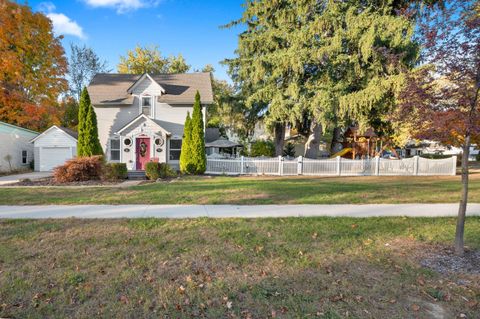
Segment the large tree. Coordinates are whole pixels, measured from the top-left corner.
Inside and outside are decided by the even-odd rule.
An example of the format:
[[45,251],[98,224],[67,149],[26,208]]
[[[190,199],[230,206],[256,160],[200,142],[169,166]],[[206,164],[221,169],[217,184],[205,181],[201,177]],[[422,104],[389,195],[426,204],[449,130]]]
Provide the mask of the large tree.
[[60,42],[61,37],[55,37],[52,30],[52,22],[44,15],[38,12],[34,13],[27,5],[22,5],[6,0],[0,0],[0,120],[21,126],[37,130],[42,130],[51,125],[59,123],[60,112],[57,101],[58,96],[67,90],[67,84],[64,76],[67,70],[67,64],[63,48]]
[[374,1],[282,0],[258,0],[246,2],[243,17],[230,25],[245,24],[247,30],[240,35],[236,58],[227,61],[233,79],[247,95],[247,106],[256,103],[268,105],[266,121],[275,133],[278,154],[283,148],[284,125],[306,124],[310,135],[307,141],[307,156],[315,158],[321,132],[354,122],[362,127],[371,126],[388,134],[389,126],[385,118],[395,105],[395,98],[402,84],[405,72],[414,66],[417,59],[418,46],[412,39],[414,23],[410,15],[398,13],[408,8],[408,1]]
[[118,73],[139,74],[148,73],[152,74],[171,73],[186,73],[190,68],[181,54],[177,56],[164,57],[159,50],[158,47],[146,47],[136,46],[134,50],[129,50],[126,56],[120,56],[120,62],[117,67]]
[[411,123],[412,129],[418,137],[429,138],[456,145],[460,145],[463,150],[461,165],[462,169],[462,189],[457,221],[455,240],[455,252],[459,255],[464,255],[464,237],[465,217],[468,198],[469,165],[468,161],[471,143],[480,143],[480,0],[448,0],[444,9],[430,11],[419,26],[419,41],[423,41],[422,65],[411,75],[402,95],[402,102],[396,119]]
[[102,61],[92,48],[87,47],[86,45],[82,46],[71,44],[70,47],[70,56],[68,62],[69,90],[71,95],[79,101],[81,93],[84,87],[88,86],[95,74],[99,73],[110,72],[107,66],[107,61]]
[[226,134],[227,130],[237,135],[242,140],[247,142],[252,135],[256,124],[258,122],[260,110],[256,109],[256,104],[248,108],[245,105],[242,92],[238,90],[232,85],[226,81],[217,79],[214,75],[214,69],[212,65],[206,65],[201,72],[209,72],[211,76],[212,87],[214,100],[212,104],[208,105],[206,111],[206,127],[211,127],[219,128],[221,134]]

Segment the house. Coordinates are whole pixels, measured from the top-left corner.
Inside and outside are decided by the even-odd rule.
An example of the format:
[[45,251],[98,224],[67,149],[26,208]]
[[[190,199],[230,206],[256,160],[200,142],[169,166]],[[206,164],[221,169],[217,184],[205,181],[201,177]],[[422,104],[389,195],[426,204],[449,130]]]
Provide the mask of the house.
[[97,74],[87,88],[97,117],[99,139],[105,153],[107,161],[126,163],[129,170],[144,170],[146,163],[153,160],[168,163],[178,169],[185,119],[188,112],[192,113],[196,91],[200,93],[205,124],[206,105],[213,103],[213,97],[210,73],[168,74],[146,74],[141,75],[129,74]]
[[0,171],[9,171],[29,168],[30,164],[34,160],[33,146],[30,142],[31,139],[39,135],[37,132],[3,122],[0,122]]
[[51,171],[56,167],[63,164],[66,161],[76,156],[77,150],[77,140],[78,136],[76,132],[64,127],[54,125],[30,141],[33,145],[34,151],[34,165],[35,171]]

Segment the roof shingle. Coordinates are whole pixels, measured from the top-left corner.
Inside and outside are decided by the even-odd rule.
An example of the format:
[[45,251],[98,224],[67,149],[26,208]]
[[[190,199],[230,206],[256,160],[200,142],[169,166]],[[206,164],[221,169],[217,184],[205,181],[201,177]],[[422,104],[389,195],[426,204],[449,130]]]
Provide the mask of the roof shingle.
[[[186,73],[184,74],[164,74],[150,75],[159,85],[165,89],[166,93],[158,98],[158,102],[172,104],[193,104],[197,89],[201,96],[202,103],[207,104],[213,103],[213,96],[211,82],[210,73]],[[129,105],[133,103],[133,96],[126,91],[143,75],[133,74],[119,74],[101,73],[95,75],[88,88],[88,91],[93,105],[112,104],[123,105]]]

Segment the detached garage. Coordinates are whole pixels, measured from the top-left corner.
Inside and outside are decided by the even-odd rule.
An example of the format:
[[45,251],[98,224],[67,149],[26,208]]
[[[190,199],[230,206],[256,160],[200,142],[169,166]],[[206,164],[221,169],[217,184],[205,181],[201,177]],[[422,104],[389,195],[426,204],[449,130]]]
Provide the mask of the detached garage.
[[76,156],[77,148],[77,140],[78,136],[76,132],[64,127],[53,126],[32,140],[34,147],[34,161],[35,171],[51,171],[56,167],[63,164],[68,160]]

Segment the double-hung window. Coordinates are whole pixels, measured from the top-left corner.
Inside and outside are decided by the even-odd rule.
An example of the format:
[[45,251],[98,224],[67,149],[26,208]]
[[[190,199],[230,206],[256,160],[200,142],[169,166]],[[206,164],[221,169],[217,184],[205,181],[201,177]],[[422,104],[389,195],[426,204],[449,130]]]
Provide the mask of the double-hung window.
[[28,158],[28,154],[26,150],[22,150],[21,156],[22,158],[22,164],[27,164]]
[[142,96],[141,99],[141,113],[147,116],[151,116],[152,114],[152,107],[153,101],[151,96]]
[[111,139],[110,142],[110,160],[113,161],[119,161],[120,159],[120,140],[118,139]]
[[172,139],[170,140],[169,155],[169,160],[176,161],[180,159],[181,148],[182,144],[182,140],[180,139]]

